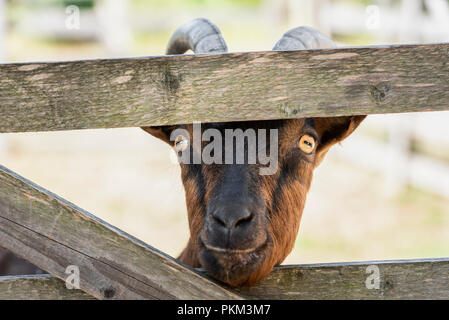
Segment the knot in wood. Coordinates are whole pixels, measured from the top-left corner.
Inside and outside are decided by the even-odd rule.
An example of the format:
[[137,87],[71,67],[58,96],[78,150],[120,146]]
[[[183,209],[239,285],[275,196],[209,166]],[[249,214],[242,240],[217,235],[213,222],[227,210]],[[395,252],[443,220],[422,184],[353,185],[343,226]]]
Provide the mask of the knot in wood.
[[388,83],[381,83],[379,84],[370,86],[370,94],[374,101],[377,102],[383,102],[387,97],[387,96],[391,89],[391,85]]
[[288,116],[294,116],[300,113],[301,112],[301,108],[300,105],[292,106],[287,103],[281,103],[279,107],[280,111],[284,114]]
[[102,294],[104,298],[109,299],[115,296],[116,291],[115,290],[113,287],[109,287],[101,289]]
[[384,284],[384,290],[390,290],[394,288],[394,285],[392,280],[386,280]]
[[163,86],[168,92],[172,94],[176,93],[180,86],[181,79],[182,79],[181,75],[174,75],[168,67],[164,72],[163,77],[163,81],[162,79]]

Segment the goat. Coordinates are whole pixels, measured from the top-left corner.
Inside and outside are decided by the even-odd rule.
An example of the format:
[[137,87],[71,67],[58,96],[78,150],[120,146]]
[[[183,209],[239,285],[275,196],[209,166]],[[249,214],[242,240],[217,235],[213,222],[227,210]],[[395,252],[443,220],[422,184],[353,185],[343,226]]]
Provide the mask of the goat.
[[[181,176],[185,191],[190,233],[188,244],[177,259],[194,268],[202,267],[214,278],[232,286],[251,286],[269,274],[275,265],[281,264],[293,248],[298,231],[307,193],[310,187],[314,168],[320,164],[330,147],[346,138],[357,128],[366,115],[336,117],[234,122],[202,124],[201,132],[212,128],[223,134],[230,129],[277,130],[279,139],[274,144],[266,143],[266,149],[279,150],[276,171],[271,176],[257,173],[262,164],[245,164],[189,163],[180,162]],[[183,54],[189,49],[197,54],[227,52],[227,47],[219,29],[207,19],[195,19],[178,28],[170,39],[166,54]],[[336,47],[334,42],[320,32],[309,27],[299,27],[286,32],[273,48],[279,51]],[[194,124],[173,126],[149,126],[142,129],[172,146],[179,155],[187,149],[191,154],[201,153],[202,143],[196,145],[188,139],[194,134]],[[177,129],[184,129],[185,134],[172,136]],[[247,155],[250,144],[246,143],[242,151]]]

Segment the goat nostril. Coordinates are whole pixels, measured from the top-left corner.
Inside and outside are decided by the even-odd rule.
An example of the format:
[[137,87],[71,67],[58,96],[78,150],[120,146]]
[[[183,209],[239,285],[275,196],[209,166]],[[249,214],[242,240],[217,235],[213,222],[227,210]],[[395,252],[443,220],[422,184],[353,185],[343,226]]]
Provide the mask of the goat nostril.
[[241,217],[234,222],[233,227],[233,228],[237,228],[235,227],[240,226],[250,222],[252,220],[253,216],[251,212],[246,216]]
[[228,228],[226,222],[221,219],[222,218],[216,215],[213,215],[213,217],[217,224],[221,226],[221,227]]
[[253,214],[247,210],[243,210],[239,212],[233,212],[219,211],[215,212],[212,216],[214,220],[217,225],[228,229],[232,229],[245,224],[251,221],[253,217]]

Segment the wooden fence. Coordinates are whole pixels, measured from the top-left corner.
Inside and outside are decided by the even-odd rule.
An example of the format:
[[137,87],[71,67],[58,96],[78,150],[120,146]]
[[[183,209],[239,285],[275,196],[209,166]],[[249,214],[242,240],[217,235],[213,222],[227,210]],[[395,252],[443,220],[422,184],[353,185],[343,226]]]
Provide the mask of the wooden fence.
[[[94,128],[110,128],[187,123],[195,121],[210,122],[291,118],[300,117],[449,110],[449,44],[432,44],[330,49],[286,52],[258,52],[173,56],[44,63],[0,64],[0,132],[49,131]],[[26,259],[52,275],[0,277],[0,298],[99,299],[226,299],[259,298],[316,299],[449,298],[449,259],[438,259],[288,266],[277,267],[269,277],[254,287],[236,290],[224,286],[211,279],[200,270],[194,270],[22,177],[0,165],[0,246]],[[80,290],[70,290],[65,288],[66,267],[75,264],[80,270]],[[372,265],[378,269],[380,284],[372,289],[367,283]]]

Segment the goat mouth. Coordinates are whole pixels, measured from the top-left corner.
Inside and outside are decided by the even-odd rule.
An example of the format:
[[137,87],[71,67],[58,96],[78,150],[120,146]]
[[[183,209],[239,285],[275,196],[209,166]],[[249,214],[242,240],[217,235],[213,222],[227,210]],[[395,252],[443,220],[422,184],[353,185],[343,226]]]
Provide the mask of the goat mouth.
[[199,237],[199,243],[200,249],[199,256],[202,267],[206,269],[209,274],[214,278],[232,286],[241,286],[247,284],[250,277],[255,271],[257,271],[266,259],[268,250],[271,242],[269,238],[261,245],[255,248],[245,249],[231,249],[219,248],[208,245]]
[[206,249],[207,249],[214,252],[219,253],[236,254],[240,254],[251,253],[259,249],[260,247],[245,249],[236,249],[222,248],[211,246],[202,241],[202,243]]

